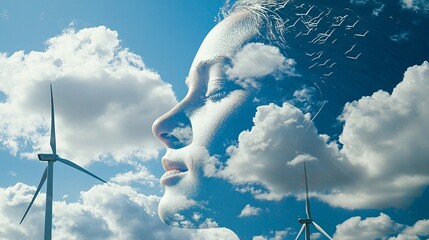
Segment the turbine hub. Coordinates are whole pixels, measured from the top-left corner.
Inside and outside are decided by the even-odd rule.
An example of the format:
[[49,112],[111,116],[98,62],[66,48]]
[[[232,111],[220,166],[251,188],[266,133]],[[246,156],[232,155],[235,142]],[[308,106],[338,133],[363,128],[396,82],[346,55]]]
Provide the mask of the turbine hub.
[[42,161],[56,161],[56,160],[58,157],[58,155],[54,154],[39,154],[37,155],[39,160]]
[[306,218],[299,218],[298,221],[300,224],[308,224],[312,223],[312,219]]

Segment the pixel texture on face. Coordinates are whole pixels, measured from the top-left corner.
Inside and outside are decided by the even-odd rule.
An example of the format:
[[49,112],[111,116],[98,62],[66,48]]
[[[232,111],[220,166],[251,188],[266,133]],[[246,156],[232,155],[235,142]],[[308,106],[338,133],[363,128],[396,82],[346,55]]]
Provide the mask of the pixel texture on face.
[[237,139],[240,132],[251,126],[253,116],[256,110],[252,101],[254,92],[250,86],[244,86],[237,81],[228,78],[226,71],[230,67],[232,58],[247,43],[256,36],[258,24],[249,17],[249,13],[243,11],[232,14],[210,31],[201,45],[195,57],[186,81],[189,90],[187,96],[170,111],[156,120],[153,126],[154,133],[167,148],[166,154],[161,161],[166,171],[160,181],[165,187],[165,193],[160,203],[159,214],[162,220],[170,225],[186,227],[197,227],[212,217],[209,213],[216,211],[207,205],[209,200],[216,201],[207,191],[207,187],[210,183],[210,167],[214,171],[215,163],[226,154],[226,148]]

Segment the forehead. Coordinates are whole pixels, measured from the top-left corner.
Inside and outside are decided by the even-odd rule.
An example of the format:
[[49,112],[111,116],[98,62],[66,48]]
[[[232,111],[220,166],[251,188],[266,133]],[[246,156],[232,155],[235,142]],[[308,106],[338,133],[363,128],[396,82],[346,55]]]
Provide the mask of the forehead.
[[195,67],[202,62],[210,61],[220,57],[230,57],[240,49],[244,44],[257,35],[258,29],[258,24],[248,11],[240,11],[230,15],[214,27],[207,35],[200,47],[194,59],[191,69]]

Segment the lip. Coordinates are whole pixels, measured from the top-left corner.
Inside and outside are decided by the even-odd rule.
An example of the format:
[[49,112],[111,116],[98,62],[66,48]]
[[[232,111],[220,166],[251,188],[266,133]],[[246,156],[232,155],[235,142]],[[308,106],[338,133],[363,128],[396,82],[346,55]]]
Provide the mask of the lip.
[[176,184],[178,182],[187,174],[188,170],[185,164],[183,163],[169,160],[169,159],[164,158],[161,160],[163,166],[166,171],[161,177],[160,180],[161,185],[167,186],[171,186]]

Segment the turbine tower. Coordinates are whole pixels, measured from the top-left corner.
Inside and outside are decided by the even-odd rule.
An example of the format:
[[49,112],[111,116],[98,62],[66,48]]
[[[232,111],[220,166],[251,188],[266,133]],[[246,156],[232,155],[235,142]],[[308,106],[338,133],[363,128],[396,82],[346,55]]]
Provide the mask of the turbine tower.
[[43,174],[37,189],[25,213],[20,222],[21,224],[29,211],[44,183],[47,178],[46,202],[45,219],[44,240],[51,240],[52,236],[52,213],[53,191],[53,166],[54,162],[58,161],[85,173],[105,183],[107,182],[92,173],[76,164],[68,160],[59,157],[56,152],[55,120],[54,115],[54,106],[53,97],[52,84],[50,85],[51,103],[51,124],[50,145],[52,150],[52,154],[46,154],[42,153],[38,155],[39,160],[47,162],[48,164]]
[[310,210],[310,206],[308,190],[307,176],[306,165],[304,161],[304,173],[305,177],[306,197],[306,210],[307,218],[299,218],[298,221],[302,226],[295,240],[298,240],[301,235],[305,229],[305,240],[310,240],[310,226],[311,224],[321,233],[329,239],[332,240],[332,238],[312,219]]

